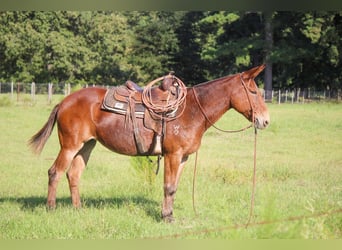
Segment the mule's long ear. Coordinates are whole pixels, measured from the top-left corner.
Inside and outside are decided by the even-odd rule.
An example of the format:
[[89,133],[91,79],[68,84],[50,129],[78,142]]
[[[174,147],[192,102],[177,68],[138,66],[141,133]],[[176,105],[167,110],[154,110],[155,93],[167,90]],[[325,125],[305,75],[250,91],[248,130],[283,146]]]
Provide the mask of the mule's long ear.
[[246,78],[253,79],[257,76],[258,76],[261,71],[264,70],[264,69],[266,65],[265,64],[261,64],[263,65],[258,66],[248,70],[248,71],[243,72],[243,77]]

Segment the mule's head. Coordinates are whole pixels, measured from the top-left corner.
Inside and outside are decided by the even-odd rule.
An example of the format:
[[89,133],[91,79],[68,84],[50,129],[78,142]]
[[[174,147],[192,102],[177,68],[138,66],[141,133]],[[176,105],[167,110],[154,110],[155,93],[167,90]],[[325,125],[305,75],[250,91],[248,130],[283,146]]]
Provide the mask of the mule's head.
[[252,122],[254,118],[255,127],[259,129],[263,129],[267,127],[270,122],[270,118],[269,114],[268,109],[260,92],[254,80],[254,78],[265,68],[265,64],[260,66],[256,67],[237,75],[235,85],[236,87],[232,94],[231,99],[231,103],[232,107],[240,113],[244,115],[248,120]]

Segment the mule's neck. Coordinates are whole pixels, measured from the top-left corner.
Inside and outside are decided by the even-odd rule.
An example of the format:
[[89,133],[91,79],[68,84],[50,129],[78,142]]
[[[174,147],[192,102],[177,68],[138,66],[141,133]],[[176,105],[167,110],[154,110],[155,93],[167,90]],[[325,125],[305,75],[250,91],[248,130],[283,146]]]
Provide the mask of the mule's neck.
[[[206,129],[210,127],[211,123],[215,123],[217,121],[222,117],[224,113],[228,111],[231,107],[230,101],[234,83],[233,78],[236,76],[232,75],[234,76],[229,76],[217,79],[204,83],[194,86],[193,89],[201,106],[204,109],[199,111],[206,114],[202,114],[206,120],[206,125]],[[206,119],[209,118],[210,122]]]

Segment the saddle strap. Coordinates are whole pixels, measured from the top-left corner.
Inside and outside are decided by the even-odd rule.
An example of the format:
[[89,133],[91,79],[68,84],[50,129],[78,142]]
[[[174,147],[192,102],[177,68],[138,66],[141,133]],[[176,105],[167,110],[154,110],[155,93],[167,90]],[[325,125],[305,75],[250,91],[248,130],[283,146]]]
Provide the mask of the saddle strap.
[[[137,147],[138,153],[144,153],[146,152],[142,137],[140,135],[139,129],[135,115],[135,106],[134,99],[133,101],[130,97],[128,101],[129,102],[130,116],[132,121],[134,136]],[[128,117],[128,114],[127,115]]]

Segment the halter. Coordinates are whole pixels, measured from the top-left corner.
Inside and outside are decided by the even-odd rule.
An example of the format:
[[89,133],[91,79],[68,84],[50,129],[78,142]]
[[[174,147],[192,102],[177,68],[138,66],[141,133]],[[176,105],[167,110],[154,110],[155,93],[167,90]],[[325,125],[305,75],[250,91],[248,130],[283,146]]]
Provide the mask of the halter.
[[252,124],[249,125],[243,128],[236,130],[226,130],[218,128],[208,117],[205,112],[202,106],[199,101],[195,88],[192,88],[195,98],[196,101],[201,111],[205,118],[209,123],[212,126],[216,129],[222,132],[229,133],[235,133],[244,131],[254,126],[256,132],[255,121],[255,111],[254,106],[250,99],[249,92],[249,91],[244,81],[241,73],[239,74],[240,76],[241,82],[243,86],[247,96],[248,102],[249,102],[252,114]]

